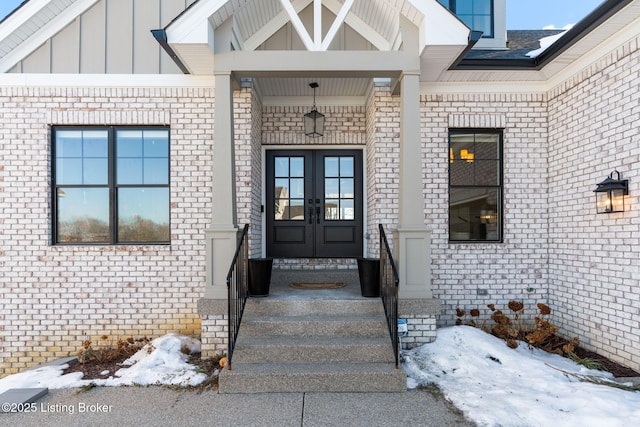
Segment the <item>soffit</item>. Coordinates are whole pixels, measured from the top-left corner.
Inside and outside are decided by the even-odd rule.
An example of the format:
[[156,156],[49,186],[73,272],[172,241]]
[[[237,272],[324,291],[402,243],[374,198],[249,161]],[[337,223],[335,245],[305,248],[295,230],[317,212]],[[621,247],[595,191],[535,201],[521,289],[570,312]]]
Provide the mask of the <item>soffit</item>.
[[0,72],[5,72],[70,23],[75,18],[94,4],[98,0],[29,0],[0,23]]

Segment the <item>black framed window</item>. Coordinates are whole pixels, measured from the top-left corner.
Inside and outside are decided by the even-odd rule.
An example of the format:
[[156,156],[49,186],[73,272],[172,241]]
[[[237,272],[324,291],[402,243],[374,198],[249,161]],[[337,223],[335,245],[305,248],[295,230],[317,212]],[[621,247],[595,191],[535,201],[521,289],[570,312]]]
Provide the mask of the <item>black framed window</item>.
[[473,30],[482,31],[483,33],[482,38],[494,38],[494,9],[493,0],[440,0],[438,1],[457,15],[467,26]]
[[165,244],[170,242],[169,200],[169,129],[165,127],[54,127],[52,131],[53,163],[53,243],[58,244],[117,244],[130,243]]
[[503,134],[501,130],[468,130],[450,130],[449,137],[449,240],[453,242],[502,242],[502,197],[503,191],[502,156]]

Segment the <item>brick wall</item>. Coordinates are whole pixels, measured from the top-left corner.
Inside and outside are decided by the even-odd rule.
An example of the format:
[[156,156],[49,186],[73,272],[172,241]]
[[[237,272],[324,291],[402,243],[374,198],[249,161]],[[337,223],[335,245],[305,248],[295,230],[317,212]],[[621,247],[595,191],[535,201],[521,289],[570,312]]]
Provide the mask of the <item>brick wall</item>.
[[[557,317],[557,323],[568,336],[579,336],[582,345],[638,370],[640,366],[640,322],[638,318],[640,306],[640,215],[638,199],[640,192],[640,131],[638,127],[640,122],[640,38],[636,37],[551,90],[549,94],[549,164],[550,200],[549,266],[550,304]],[[626,201],[627,209],[624,213],[596,215],[594,189],[615,168],[630,182],[630,195]]]
[[[205,275],[204,230],[211,220],[211,168],[213,120],[213,90],[197,88],[4,88],[0,89],[0,138],[3,154],[0,160],[0,204],[2,211],[0,222],[0,301],[0,376],[50,359],[75,353],[84,340],[106,335],[114,339],[132,336],[157,336],[172,331],[193,335],[200,335],[200,320],[196,312],[196,302],[203,294]],[[138,245],[94,246],[85,245],[51,246],[50,165],[50,124],[57,125],[171,125],[170,175],[171,185],[171,246]]]
[[368,96],[366,105],[367,121],[366,167],[367,185],[366,191],[367,205],[367,232],[370,237],[367,241],[368,257],[379,257],[379,234],[378,225],[382,224],[388,237],[389,244],[393,246],[392,231],[396,229],[398,224],[399,164],[399,123],[400,119],[399,98],[391,95],[390,86],[383,84],[374,84]]
[[[421,102],[424,184],[424,206],[425,222],[432,232],[432,295],[443,302],[443,311],[438,320],[439,326],[454,324],[456,306],[468,310],[472,308],[485,309],[490,302],[505,310],[509,299],[522,300],[533,314],[536,302],[547,302],[547,224],[548,220],[547,179],[547,107],[545,94],[440,94],[434,93],[421,95]],[[504,128],[503,162],[504,166],[504,243],[448,243],[448,132],[449,128]],[[487,295],[478,295],[478,289],[487,290]]]

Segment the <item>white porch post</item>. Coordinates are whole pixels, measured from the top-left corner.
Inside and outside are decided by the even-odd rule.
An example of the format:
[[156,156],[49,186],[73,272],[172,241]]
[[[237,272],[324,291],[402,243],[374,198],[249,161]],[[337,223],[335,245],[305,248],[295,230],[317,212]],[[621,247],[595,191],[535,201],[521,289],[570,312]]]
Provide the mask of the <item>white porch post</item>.
[[207,282],[204,298],[209,299],[227,299],[226,277],[237,243],[236,205],[234,172],[233,93],[231,75],[227,73],[215,74],[215,104],[213,161],[212,220],[210,228],[206,230]]
[[400,280],[400,298],[410,299],[432,298],[430,270],[430,233],[425,224],[424,213],[423,177],[420,132],[419,73],[404,73],[401,79],[400,155],[399,178],[400,189],[399,194],[399,225],[394,241],[394,246],[398,264]]

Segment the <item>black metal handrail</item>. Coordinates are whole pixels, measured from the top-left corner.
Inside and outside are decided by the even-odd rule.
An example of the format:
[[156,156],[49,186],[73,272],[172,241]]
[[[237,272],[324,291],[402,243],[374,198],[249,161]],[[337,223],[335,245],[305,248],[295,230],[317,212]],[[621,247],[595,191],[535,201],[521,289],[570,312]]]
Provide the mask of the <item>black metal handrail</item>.
[[228,341],[227,366],[228,370],[232,370],[232,358],[241,321],[246,301],[248,297],[248,234],[249,224],[245,225],[239,238],[237,246],[226,280],[228,291]]
[[379,224],[380,238],[380,283],[381,295],[393,348],[395,357],[395,362],[396,368],[399,368],[399,354],[398,317],[398,298],[399,278],[397,270],[387,239],[383,226]]

